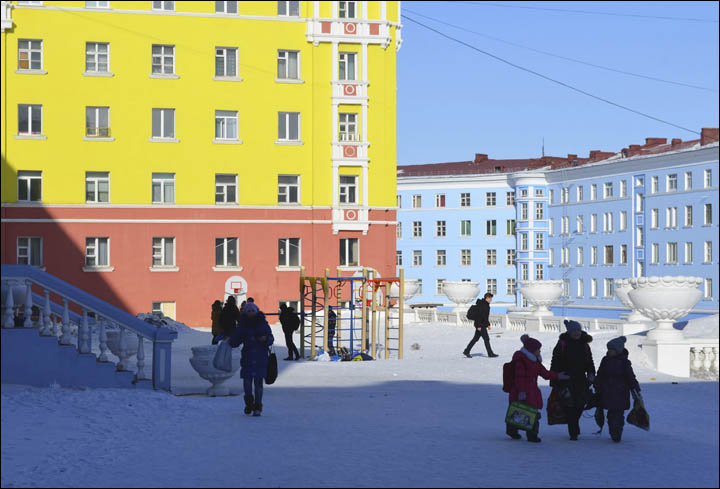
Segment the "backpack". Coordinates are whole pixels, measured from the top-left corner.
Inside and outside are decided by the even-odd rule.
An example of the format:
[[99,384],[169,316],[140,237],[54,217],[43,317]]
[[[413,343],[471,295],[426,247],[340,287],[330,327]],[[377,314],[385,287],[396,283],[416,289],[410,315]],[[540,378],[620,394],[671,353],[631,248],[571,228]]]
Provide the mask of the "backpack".
[[478,309],[477,304],[473,304],[468,310],[466,314],[467,319],[471,320],[473,321],[477,319]]
[[509,393],[514,385],[515,381],[515,361],[511,361],[503,364],[503,384],[502,388],[503,392]]

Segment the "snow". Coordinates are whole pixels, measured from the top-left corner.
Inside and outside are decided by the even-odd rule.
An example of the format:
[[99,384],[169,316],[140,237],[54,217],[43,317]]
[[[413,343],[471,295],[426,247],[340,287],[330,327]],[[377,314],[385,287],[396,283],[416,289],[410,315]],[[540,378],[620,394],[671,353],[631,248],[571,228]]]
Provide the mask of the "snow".
[[[210,343],[210,333],[179,327],[173,350],[173,394],[148,390],[39,388],[2,384],[2,487],[227,487],[351,487],[476,486],[555,487],[718,487],[718,382],[674,378],[649,369],[637,336],[629,336],[627,344],[651,419],[650,433],[626,424],[621,444],[611,443],[606,428],[600,436],[589,411],[581,421],[581,440],[570,443],[565,426],[548,426],[543,412],[539,444],[511,440],[503,433],[507,396],[501,389],[502,366],[520,346],[520,333],[491,330],[491,342],[500,358],[486,358],[481,341],[474,349],[472,360],[460,355],[473,333],[470,329],[436,324],[406,325],[405,360],[362,362],[281,362],[278,382],[265,388],[263,417],[255,418],[242,415],[243,397],[208,398],[202,394],[209,385],[189,366],[190,347]],[[594,333],[593,352],[597,366],[613,333]],[[557,334],[538,333],[547,367]],[[284,338],[279,326],[273,326],[279,360],[285,356]],[[242,391],[238,374],[228,382],[234,392]],[[541,379],[543,396],[546,400],[550,389]]]
[[687,325],[682,329],[685,337],[688,338],[717,339],[719,337],[720,329],[720,316],[717,314],[688,321]]

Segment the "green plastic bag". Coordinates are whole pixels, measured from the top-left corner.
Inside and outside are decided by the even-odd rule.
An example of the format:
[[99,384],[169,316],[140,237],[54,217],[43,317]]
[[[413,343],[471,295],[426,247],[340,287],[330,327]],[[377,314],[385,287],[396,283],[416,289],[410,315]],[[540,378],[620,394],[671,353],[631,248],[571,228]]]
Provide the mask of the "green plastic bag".
[[507,411],[505,420],[506,424],[513,426],[521,430],[530,431],[532,430],[539,417],[539,413],[537,409],[527,403],[516,401],[510,404]]

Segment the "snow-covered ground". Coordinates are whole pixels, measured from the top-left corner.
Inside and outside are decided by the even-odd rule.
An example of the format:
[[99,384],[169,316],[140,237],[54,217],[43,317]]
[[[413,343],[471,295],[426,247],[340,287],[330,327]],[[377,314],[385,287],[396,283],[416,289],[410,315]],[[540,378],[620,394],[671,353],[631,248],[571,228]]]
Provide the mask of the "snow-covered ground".
[[[501,389],[501,367],[520,346],[519,333],[491,331],[491,341],[500,358],[488,359],[480,341],[469,360],[460,354],[472,335],[472,329],[433,325],[407,325],[405,360],[364,362],[281,362],[278,382],[266,388],[262,418],[245,417],[242,397],[210,398],[200,395],[210,384],[199,377],[189,365],[190,347],[211,342],[209,333],[181,328],[173,350],[173,394],[139,390],[80,390],[2,385],[2,487],[120,486],[125,487],[239,487],[494,486],[537,487],[718,487],[718,383],[675,378],[650,370],[635,335],[627,343],[651,418],[650,433],[626,424],[622,444],[612,444],[606,430],[595,436],[597,428],[589,411],[581,422],[582,434],[578,442],[569,442],[565,426],[548,426],[543,411],[539,444],[511,440],[503,433],[507,396]],[[597,366],[612,334],[594,332],[593,352]],[[558,335],[540,332],[546,367]],[[279,359],[286,354],[280,326],[273,326]],[[228,382],[234,392],[242,391],[238,375]],[[544,399],[550,394],[547,382],[541,381]],[[697,326],[712,333],[712,324]]]

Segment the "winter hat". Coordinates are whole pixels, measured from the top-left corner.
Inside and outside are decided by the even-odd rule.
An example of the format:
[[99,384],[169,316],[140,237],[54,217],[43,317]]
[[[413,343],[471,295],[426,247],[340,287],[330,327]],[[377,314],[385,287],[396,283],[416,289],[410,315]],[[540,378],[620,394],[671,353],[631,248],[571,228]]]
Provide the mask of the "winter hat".
[[541,348],[542,344],[537,340],[533,338],[529,337],[529,335],[523,334],[520,339],[524,346],[529,352],[533,353],[537,351]]
[[626,336],[620,336],[622,337],[615,338],[608,342],[607,345],[608,350],[613,350],[619,353],[623,352],[626,341]]
[[576,321],[570,320],[565,320],[564,323],[568,332],[571,332],[575,330],[579,330],[582,331],[582,327],[580,323]]
[[253,312],[257,313],[259,310],[258,306],[253,302],[247,302],[244,308],[244,312],[248,313]]

